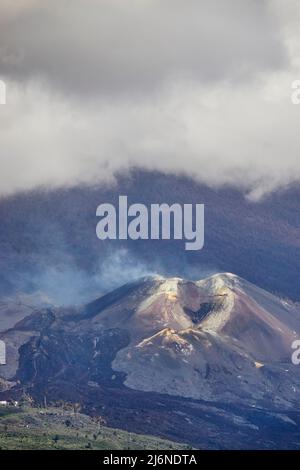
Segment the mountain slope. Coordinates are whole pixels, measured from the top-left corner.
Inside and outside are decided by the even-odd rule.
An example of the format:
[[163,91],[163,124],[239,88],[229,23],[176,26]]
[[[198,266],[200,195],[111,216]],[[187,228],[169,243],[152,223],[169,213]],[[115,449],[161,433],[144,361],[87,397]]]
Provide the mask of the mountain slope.
[[80,449],[91,450],[140,449],[160,449],[164,450],[177,449],[186,449],[188,446],[155,438],[151,436],[144,436],[106,427],[99,419],[95,419],[80,413],[60,408],[43,408],[37,409],[30,407],[21,409],[12,407],[4,408],[0,409],[0,449],[15,450],[76,450]]
[[[16,324],[0,335],[7,345],[7,364],[1,367],[1,377],[13,385],[17,382],[43,380],[42,364],[51,363],[48,373],[58,377],[67,372],[77,377],[86,376],[88,370],[95,368],[96,381],[102,379],[97,361],[99,356],[104,376],[115,375],[127,386],[138,390],[158,392],[199,399],[212,400],[223,398],[251,402],[268,400],[276,394],[278,401],[289,406],[297,397],[294,391],[299,379],[298,368],[292,373],[294,367],[291,363],[291,344],[300,334],[300,313],[295,304],[285,302],[232,274],[224,273],[196,282],[176,278],[166,279],[162,277],[146,278],[125,286],[93,302],[82,309],[49,309],[29,311],[23,308],[15,317]],[[19,354],[25,351],[29,354],[31,366],[20,368]],[[283,392],[277,395],[279,382]],[[89,359],[92,363],[85,369]]]
[[[2,325],[0,316],[0,338],[7,344],[7,363],[0,368],[0,399],[21,398],[25,393],[39,403],[64,401],[81,404],[86,413],[104,415],[112,426],[150,434],[154,432],[175,441],[184,441],[187,434],[192,445],[199,446],[205,442],[205,434],[195,437],[194,433],[209,414],[217,431],[221,433],[224,446],[228,444],[226,433],[236,415],[243,421],[245,442],[252,426],[266,426],[265,433],[273,432],[266,423],[281,427],[278,421],[292,419],[291,433],[298,432],[298,418],[293,417],[300,405],[300,368],[291,363],[291,342],[300,336],[300,316],[299,305],[281,299],[230,273],[223,273],[195,282],[178,278],[150,277],[130,283],[83,307],[55,308],[48,305],[41,309],[37,307],[29,309],[20,303],[6,330],[7,320],[5,316]],[[254,408],[260,411],[260,415],[252,418]],[[262,446],[262,441],[256,437],[252,442]]]
[[[193,283],[178,279],[154,279],[148,289],[146,299],[140,299],[137,293],[127,301],[126,307],[131,306],[131,317],[127,319],[127,326],[131,333],[131,342],[127,347],[119,351],[112,365],[115,370],[126,373],[126,385],[139,390],[160,392],[201,399],[246,399],[252,403],[258,400],[264,400],[277,393],[279,382],[285,393],[276,399],[286,402],[295,398],[294,388],[299,379],[299,373],[292,377],[291,352],[291,344],[300,334],[300,313],[293,304],[284,303],[272,295],[231,274],[214,275],[206,280]],[[107,318],[114,323],[113,312],[109,309],[94,316],[94,321],[106,325]]]
[[[254,202],[246,198],[244,192],[230,187],[214,189],[182,176],[172,176],[156,172],[134,171],[129,175],[117,177],[114,186],[79,187],[53,191],[35,191],[0,199],[0,295],[11,295],[19,291],[33,292],[44,291],[53,299],[53,303],[69,305],[83,303],[136,277],[151,273],[162,273],[168,277],[179,276],[191,279],[199,278],[216,272],[231,271],[270,291],[295,300],[300,300],[298,277],[300,269],[300,185],[285,190],[274,192],[262,200]],[[205,249],[194,253],[186,252],[182,241],[174,240],[138,240],[106,240],[102,242],[94,235],[97,222],[96,209],[99,204],[105,202],[117,205],[119,195],[128,195],[129,204],[139,202],[148,206],[152,203],[201,203],[205,204]]]

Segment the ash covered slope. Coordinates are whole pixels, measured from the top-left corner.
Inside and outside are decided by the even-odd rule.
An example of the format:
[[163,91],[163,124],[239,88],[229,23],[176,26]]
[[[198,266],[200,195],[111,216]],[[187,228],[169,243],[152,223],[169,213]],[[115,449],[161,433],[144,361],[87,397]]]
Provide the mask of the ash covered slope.
[[261,289],[234,275],[228,273],[216,275],[202,281],[193,282],[175,278],[171,279],[155,278],[144,282],[120,304],[108,308],[95,314],[92,321],[106,327],[118,326],[127,328],[130,332],[130,342],[127,347],[119,351],[112,365],[115,370],[126,373],[126,385],[134,389],[172,394],[192,398],[214,400],[219,399],[240,400],[250,402],[274,400],[286,405],[298,400],[297,392],[299,373],[291,364],[291,345],[295,338],[300,337],[300,313],[294,304],[283,301]]
[[102,387],[128,388],[132,390],[161,393],[181,397],[214,401],[225,401],[264,406],[278,406],[291,409],[299,403],[300,370],[291,364],[291,345],[293,340],[300,337],[300,311],[296,304],[284,301],[232,274],[224,273],[196,282],[176,278],[166,279],[162,277],[146,278],[124,286],[82,308],[23,310],[15,315],[16,321],[4,332],[0,322],[1,339],[7,343],[7,365],[1,367],[1,375],[10,394],[25,389],[38,396],[45,394],[56,398],[63,395],[72,402],[81,386],[80,401],[90,401],[90,392]]

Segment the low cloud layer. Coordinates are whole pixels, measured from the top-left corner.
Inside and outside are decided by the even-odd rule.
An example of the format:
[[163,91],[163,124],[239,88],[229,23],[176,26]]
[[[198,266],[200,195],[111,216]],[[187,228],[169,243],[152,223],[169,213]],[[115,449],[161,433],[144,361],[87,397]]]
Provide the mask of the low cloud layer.
[[176,173],[186,173],[211,185],[233,184],[244,187],[254,199],[278,187],[300,180],[299,106],[291,104],[291,83],[300,77],[300,35],[298,30],[300,7],[296,0],[288,0],[283,4],[278,0],[241,2],[237,0],[216,1],[142,0],[104,0],[32,1],[2,1],[0,8],[0,77],[7,83],[7,105],[0,105],[0,186],[2,195],[43,185],[53,187],[111,180],[116,171],[125,171],[134,166]]

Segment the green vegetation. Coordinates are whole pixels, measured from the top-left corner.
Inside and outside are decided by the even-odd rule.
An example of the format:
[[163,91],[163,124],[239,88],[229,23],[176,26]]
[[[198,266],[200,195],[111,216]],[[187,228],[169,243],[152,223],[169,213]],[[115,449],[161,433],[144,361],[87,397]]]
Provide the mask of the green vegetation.
[[101,419],[95,419],[79,413],[58,408],[51,408],[41,409],[28,407],[24,408],[6,407],[0,407],[0,449],[26,450],[33,449],[74,449],[100,450],[129,449],[147,449],[151,450],[160,449],[186,449],[187,446],[149,436],[140,435],[106,427]]

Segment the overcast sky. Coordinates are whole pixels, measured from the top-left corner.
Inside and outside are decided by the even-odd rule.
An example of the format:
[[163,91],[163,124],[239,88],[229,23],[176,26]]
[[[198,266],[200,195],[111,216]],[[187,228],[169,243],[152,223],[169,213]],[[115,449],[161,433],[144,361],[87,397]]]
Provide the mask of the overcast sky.
[[254,199],[266,192],[300,180],[300,107],[291,103],[291,83],[300,78],[300,2],[295,0],[19,0],[0,0],[0,77],[7,85],[7,105],[0,105],[0,192],[6,194],[43,185],[54,186],[109,180],[116,171],[124,171],[133,166],[189,174],[211,185],[233,184],[244,187]]

